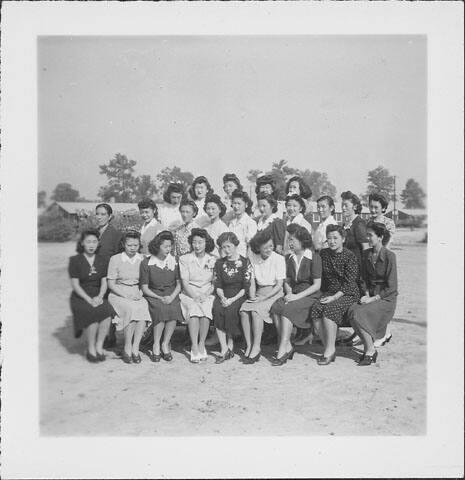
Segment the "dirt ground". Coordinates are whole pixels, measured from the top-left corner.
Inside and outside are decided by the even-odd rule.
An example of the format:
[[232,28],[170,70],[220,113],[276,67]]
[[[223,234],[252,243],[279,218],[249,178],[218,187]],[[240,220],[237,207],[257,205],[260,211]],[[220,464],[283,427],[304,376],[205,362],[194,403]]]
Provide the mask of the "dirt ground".
[[[294,360],[281,367],[273,367],[265,357],[255,365],[242,365],[237,355],[229,361],[217,366],[212,355],[205,364],[191,365],[180,347],[174,353],[174,362],[153,364],[145,355],[140,365],[125,365],[113,351],[101,364],[89,364],[83,356],[85,340],[73,338],[69,305],[70,284],[66,272],[68,257],[74,253],[75,244],[39,244],[40,360],[40,418],[42,435],[84,436],[89,435],[121,436],[190,435],[423,435],[426,428],[426,244],[420,243],[425,231],[398,231],[393,249],[398,257],[399,296],[396,314],[392,324],[393,340],[379,351],[378,364],[368,367],[357,367],[355,360],[359,355],[351,348],[339,348],[335,364],[325,367],[318,366],[315,359],[322,347],[317,345],[299,347]],[[268,346],[262,351],[270,359],[275,346]],[[172,343],[182,338],[183,330],[178,328]]]

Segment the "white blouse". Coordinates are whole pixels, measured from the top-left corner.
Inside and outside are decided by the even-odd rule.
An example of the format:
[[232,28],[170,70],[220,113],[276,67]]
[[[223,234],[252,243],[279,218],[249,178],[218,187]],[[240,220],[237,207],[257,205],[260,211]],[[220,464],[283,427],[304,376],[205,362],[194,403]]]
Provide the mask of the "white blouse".
[[245,257],[247,256],[247,246],[250,241],[257,232],[257,226],[256,222],[245,213],[244,213],[239,220],[236,216],[231,220],[229,224],[229,230],[234,233],[235,233],[240,243],[237,249],[239,254]]
[[315,250],[319,251],[320,250],[328,247],[326,236],[326,229],[328,225],[337,225],[337,222],[332,215],[331,215],[318,225],[313,234],[312,238]]
[[263,259],[260,254],[251,253],[250,258],[256,282],[260,286],[274,286],[278,280],[284,280],[286,277],[286,269],[285,258],[281,255],[273,251],[267,259]]

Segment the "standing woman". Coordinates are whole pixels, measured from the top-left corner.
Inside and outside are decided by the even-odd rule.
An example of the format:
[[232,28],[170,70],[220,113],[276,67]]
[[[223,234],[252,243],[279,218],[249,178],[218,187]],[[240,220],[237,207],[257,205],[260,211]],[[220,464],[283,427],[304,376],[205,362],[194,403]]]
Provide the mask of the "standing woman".
[[328,225],[337,225],[337,222],[334,217],[335,210],[335,206],[334,201],[331,196],[321,196],[317,201],[317,208],[320,219],[320,222],[315,230],[314,230],[312,238],[314,246],[315,251],[319,252],[321,250],[328,247],[326,236],[326,229]]
[[199,212],[201,212],[199,216],[197,217],[196,222],[199,228],[205,228],[209,221],[208,216],[204,213],[205,211],[204,209],[206,196],[213,193],[213,190],[209,182],[205,176],[197,176],[194,180],[189,190],[189,194],[192,199],[195,203]]
[[231,203],[231,199],[232,193],[236,190],[242,191],[243,187],[239,179],[236,175],[231,173],[232,174],[225,174],[223,177],[223,190],[226,194],[226,198],[224,203],[226,207],[226,213],[222,218],[226,226],[233,217],[233,213]]
[[[286,218],[286,228],[291,224],[296,224],[306,228],[311,236],[312,229],[311,224],[305,220],[304,216],[306,209],[306,204],[303,198],[298,195],[293,194],[286,197],[286,209],[287,213]],[[292,252],[291,251],[289,245],[289,234],[286,232],[285,236],[283,252],[286,255]]]
[[391,218],[384,216],[388,206],[388,202],[384,196],[378,193],[374,193],[369,196],[369,207],[371,215],[371,220],[374,222],[384,224],[389,234],[389,239],[384,241],[388,243],[383,243],[384,247],[388,248],[392,241],[396,229],[394,221]]
[[111,318],[117,314],[113,308],[104,297],[107,289],[107,261],[101,256],[96,253],[99,243],[99,232],[93,228],[82,232],[76,248],[77,255],[70,257],[68,270],[73,290],[70,299],[70,304],[73,316],[75,337],[78,338],[85,331],[87,343],[87,352],[86,357],[88,361],[94,363],[105,360],[105,356],[103,352],[103,342],[110,326]]
[[236,235],[231,232],[223,232],[217,240],[218,249],[223,251],[225,256],[217,260],[215,266],[215,284],[216,294],[213,306],[213,316],[214,322],[221,347],[221,356],[216,359],[216,363],[221,363],[228,360],[234,356],[234,347],[233,340],[235,336],[240,334],[240,319],[239,310],[249,291],[252,271],[251,265],[249,260],[239,254],[238,249],[239,241]]
[[239,255],[246,257],[247,255],[248,244],[257,231],[257,224],[250,216],[252,209],[252,202],[246,192],[242,191],[235,191],[232,195],[232,204],[234,215],[228,226],[230,231],[236,234],[239,241],[238,251]]
[[158,209],[154,201],[150,199],[143,199],[138,203],[139,213],[143,219],[144,223],[141,228],[141,253],[144,255],[148,255],[148,245],[150,242],[162,229],[161,224],[158,220]]
[[342,212],[344,224],[343,226],[346,232],[345,247],[353,252],[357,259],[360,268],[361,266],[362,252],[369,248],[366,232],[366,223],[359,215],[362,211],[362,206],[358,197],[350,191],[341,193],[342,205]]
[[122,235],[122,233],[114,228],[110,223],[113,218],[113,212],[111,206],[106,203],[102,203],[97,205],[95,210],[95,214],[98,225],[98,229],[100,237],[99,240],[99,245],[97,253],[108,261],[111,257],[119,252]]
[[362,263],[362,286],[364,294],[358,304],[352,306],[349,311],[349,321],[362,340],[364,347],[364,352],[357,363],[362,366],[366,366],[376,362],[378,353],[375,349],[374,341],[385,337],[388,324],[393,318],[396,306],[398,292],[397,287],[397,277],[396,258],[395,254],[382,245],[390,235],[383,223],[370,222],[367,226],[367,234],[370,248],[364,252]]
[[[149,304],[149,310],[152,321],[154,339],[152,353],[150,357],[153,362],[159,362],[162,357],[166,361],[172,361],[172,356],[170,346],[170,340],[176,326],[176,321],[182,321],[182,315],[179,297],[181,287],[178,264],[171,252],[174,241],[172,233],[168,231],[162,231],[149,243],[149,250],[151,256],[143,260],[140,266],[140,283],[143,293]],[[163,333],[163,338],[160,351],[160,342]]]
[[181,201],[184,199],[185,195],[184,189],[181,183],[173,183],[175,182],[169,184],[163,195],[164,203],[159,213],[159,217],[163,230],[173,231],[183,223],[179,209]]
[[335,345],[338,326],[342,324],[344,316],[350,307],[360,299],[360,292],[358,283],[359,275],[359,268],[357,260],[354,254],[344,246],[345,231],[341,225],[328,225],[327,230],[327,239],[329,247],[320,251],[322,263],[322,296],[319,301],[314,304],[311,311],[311,317],[318,335],[323,340],[324,352],[322,357],[318,359],[318,365],[327,365],[335,361],[336,354]]
[[189,237],[192,253],[188,253],[180,257],[179,261],[180,269],[180,274],[183,290],[180,294],[181,306],[184,318],[187,322],[191,341],[190,362],[195,363],[207,360],[207,352],[205,348],[205,341],[208,333],[210,321],[212,317],[212,309],[214,297],[213,274],[216,259],[211,253],[214,247],[214,242],[205,229],[194,228]]
[[303,179],[302,177],[298,176],[293,176],[287,181],[286,186],[286,196],[293,195],[297,195],[301,197],[304,201],[306,205],[306,212],[309,212],[309,202],[312,195],[312,190]]
[[[277,211],[276,213],[279,218],[283,218],[285,207],[284,202],[278,200],[278,194],[277,196],[275,181],[272,175],[264,174],[257,177],[256,181],[256,185],[255,192],[258,197],[258,193],[265,193],[273,196],[277,201]],[[254,218],[261,215],[257,207],[253,215]]]
[[[223,203],[218,195],[214,194],[209,194],[206,199],[204,208],[209,220],[209,224],[205,228],[208,233],[213,240],[215,242],[222,233],[228,231],[228,227],[223,221],[226,211],[226,207]],[[219,258],[220,253],[215,245],[212,254]]]
[[141,247],[141,240],[139,232],[129,231],[123,235],[122,242],[123,253],[112,256],[109,263],[107,279],[110,292],[108,300],[118,315],[112,320],[116,325],[116,330],[124,332],[124,348],[122,357],[124,362],[128,364],[141,362],[139,347],[141,339],[147,324],[151,322],[148,306],[139,287],[139,279],[140,265],[144,257],[139,251]]
[[275,251],[281,254],[283,251],[284,240],[286,231],[286,227],[284,221],[277,214],[277,200],[271,195],[263,192],[257,193],[258,208],[261,214],[257,219],[257,226],[258,232],[268,228],[270,229]]
[[198,226],[196,220],[198,212],[198,207],[194,201],[185,199],[181,202],[179,210],[182,218],[183,224],[176,228],[174,232],[174,252],[176,256],[180,256],[190,252],[191,250],[191,246],[188,239],[191,233],[192,229]]
[[293,357],[294,351],[290,338],[293,326],[309,331],[311,327],[310,316],[310,310],[320,297],[322,269],[320,256],[312,251],[312,238],[306,229],[296,224],[292,224],[288,226],[289,242],[292,253],[286,256],[286,280],[284,284],[285,297],[277,300],[272,307],[272,314],[278,317],[278,328],[280,339],[279,349],[273,365],[280,366]]
[[[269,324],[273,323],[270,313],[271,308],[275,301],[283,296],[283,283],[286,276],[285,258],[273,251],[273,243],[270,230],[265,229],[256,234],[250,242],[251,252],[250,256],[252,267],[253,276],[250,288],[249,300],[245,301],[240,309],[241,321],[246,343],[244,363],[251,364],[259,361],[261,350],[261,339],[263,331],[264,322]],[[253,343],[252,336],[251,329],[253,333]]]

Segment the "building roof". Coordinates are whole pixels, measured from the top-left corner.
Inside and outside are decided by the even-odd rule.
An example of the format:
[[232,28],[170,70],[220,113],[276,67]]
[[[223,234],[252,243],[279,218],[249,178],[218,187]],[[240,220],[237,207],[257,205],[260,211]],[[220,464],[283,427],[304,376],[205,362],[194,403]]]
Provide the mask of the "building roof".
[[[94,212],[96,206],[101,202],[54,202],[49,206],[47,210],[49,210],[55,204],[65,211],[70,214],[74,214],[78,213],[82,211],[89,212]],[[109,203],[114,213],[125,213],[130,211],[134,211],[138,212],[138,207],[136,203]]]
[[[317,213],[317,202],[315,201],[308,201],[309,205],[311,205],[312,212]],[[341,202],[335,202],[335,212],[338,213],[342,213],[342,206]],[[361,214],[362,213],[366,214],[370,213],[370,212],[368,207],[363,205]]]
[[[398,208],[396,209],[398,213],[400,212],[406,215],[411,216],[426,216],[427,214],[427,209],[412,209]],[[394,209],[390,209],[385,213],[391,213]]]

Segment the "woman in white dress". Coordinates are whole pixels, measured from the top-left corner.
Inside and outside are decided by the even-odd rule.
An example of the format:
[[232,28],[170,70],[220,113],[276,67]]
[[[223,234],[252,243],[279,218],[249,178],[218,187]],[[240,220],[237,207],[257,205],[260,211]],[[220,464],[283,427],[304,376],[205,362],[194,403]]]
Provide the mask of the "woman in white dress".
[[321,250],[328,247],[326,235],[326,229],[328,225],[336,225],[338,224],[334,217],[335,207],[334,200],[329,196],[326,195],[321,197],[317,201],[317,208],[320,219],[320,222],[314,231],[312,238],[315,251],[319,252]]
[[205,211],[209,219],[209,224],[205,228],[208,233],[215,243],[214,249],[211,253],[217,257],[220,257],[220,253],[216,245],[216,241],[221,234],[229,230],[227,226],[222,219],[224,216],[226,211],[226,207],[217,194],[211,194],[207,196],[205,203]]
[[181,202],[185,196],[183,185],[180,183],[170,183],[163,195],[164,203],[161,207],[159,213],[159,219],[162,226],[162,230],[167,230],[172,232],[183,223],[179,208]]
[[118,315],[112,319],[117,331],[124,331],[124,348],[122,358],[125,363],[140,363],[139,345],[146,326],[151,322],[147,301],[143,297],[139,284],[139,277],[140,263],[144,257],[139,252],[141,245],[139,232],[129,231],[122,237],[122,244],[124,251],[111,257],[108,268],[107,280],[110,291],[108,300]]
[[252,209],[252,202],[246,192],[240,191],[235,191],[232,195],[232,205],[234,213],[234,218],[228,223],[229,231],[234,232],[240,242],[237,248],[239,254],[247,258],[248,244],[257,232],[257,224],[250,216]]
[[148,249],[148,245],[153,238],[162,230],[162,226],[158,219],[158,209],[154,201],[150,199],[143,199],[138,203],[139,213],[144,222],[141,228],[141,253],[145,255],[149,255]]
[[[295,223],[307,229],[310,234],[312,234],[312,228],[310,223],[304,219],[304,215],[306,210],[306,203],[300,196],[296,195],[289,195],[286,199],[286,209],[287,213],[286,218],[286,229],[291,223]],[[284,256],[292,252],[289,245],[289,235],[287,231],[286,231],[283,250]]]
[[309,202],[312,195],[312,191],[309,185],[304,181],[302,177],[297,175],[292,177],[287,181],[286,186],[285,193],[286,191],[286,196],[293,195],[297,195],[301,197],[304,201],[306,206],[306,211],[308,214],[310,210],[309,207]]
[[199,228],[204,228],[209,224],[209,219],[204,209],[205,205],[205,200],[208,195],[213,193],[213,190],[208,179],[204,176],[200,176],[195,178],[188,192],[190,197],[195,203],[198,209],[198,215],[196,218],[196,222]]
[[[276,215],[279,218],[283,218],[285,211],[285,203],[278,199],[278,195],[276,189],[275,181],[272,175],[263,174],[257,177],[256,182],[255,192],[257,196],[261,193],[271,195],[277,200]],[[253,218],[257,219],[261,214],[257,206],[252,214]]]
[[223,175],[223,190],[227,196],[223,202],[226,208],[226,212],[222,218],[223,222],[227,225],[234,216],[231,203],[232,203],[231,197],[233,192],[237,190],[242,192],[243,187],[238,177],[235,174],[232,173]]

